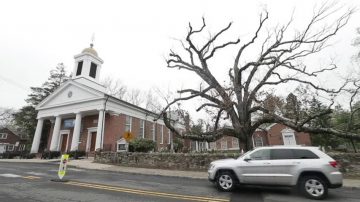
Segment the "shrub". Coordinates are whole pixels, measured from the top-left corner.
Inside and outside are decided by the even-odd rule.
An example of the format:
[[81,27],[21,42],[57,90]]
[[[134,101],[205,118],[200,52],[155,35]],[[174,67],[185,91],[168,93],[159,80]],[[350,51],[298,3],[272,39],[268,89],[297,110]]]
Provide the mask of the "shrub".
[[56,158],[60,157],[61,153],[60,151],[45,151],[44,153],[43,151],[41,158],[48,159]]
[[6,159],[12,159],[17,156],[20,156],[20,152],[17,152],[7,151],[1,154],[1,158]]
[[20,154],[20,158],[25,159],[32,159],[36,157],[36,155],[35,154],[31,154],[27,152],[28,153],[22,153]]
[[173,145],[174,151],[176,152],[180,152],[184,149],[183,148],[184,145],[182,140],[177,138],[174,138]]
[[86,156],[86,152],[84,151],[70,151],[72,152],[68,152],[70,158],[79,159],[77,158],[82,157]]
[[140,138],[142,139],[136,139],[130,142],[129,145],[129,152],[149,152],[155,149],[156,145],[156,143],[152,140],[146,139]]

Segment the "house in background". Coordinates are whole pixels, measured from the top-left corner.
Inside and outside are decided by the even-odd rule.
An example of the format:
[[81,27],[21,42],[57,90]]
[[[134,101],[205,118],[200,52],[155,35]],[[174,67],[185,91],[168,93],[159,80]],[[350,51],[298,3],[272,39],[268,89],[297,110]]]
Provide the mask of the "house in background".
[[[173,136],[170,131],[164,124],[163,120],[157,119],[159,115],[150,111],[107,94],[104,86],[100,84],[100,75],[103,62],[91,44],[89,48],[85,48],[81,53],[74,56],[74,65],[72,78],[63,84],[40,103],[36,107],[37,113],[37,125],[30,153],[38,153],[44,150],[53,151],[59,151],[63,153],[71,151],[84,151],[90,153],[100,149],[104,151],[121,151],[124,147],[124,134],[130,134],[134,138],[144,138],[154,140],[157,144],[157,150],[166,150],[171,147]],[[51,121],[51,126],[50,131],[46,133],[43,130],[44,121]],[[175,124],[175,127],[182,129],[182,124]]]
[[0,128],[0,153],[9,152],[20,152],[25,150],[26,144],[28,140],[26,136],[22,135],[18,132],[16,130],[12,129],[9,127],[2,127],[4,128]]
[[[270,125],[264,129],[257,129],[252,136],[253,147],[269,146],[276,145],[303,145],[310,146],[311,144],[310,134],[302,132],[297,132],[291,129],[284,125],[277,123],[275,123]],[[245,148],[243,144],[239,145],[238,139],[234,137],[226,136],[214,142],[209,143],[209,147],[205,150],[237,150]]]

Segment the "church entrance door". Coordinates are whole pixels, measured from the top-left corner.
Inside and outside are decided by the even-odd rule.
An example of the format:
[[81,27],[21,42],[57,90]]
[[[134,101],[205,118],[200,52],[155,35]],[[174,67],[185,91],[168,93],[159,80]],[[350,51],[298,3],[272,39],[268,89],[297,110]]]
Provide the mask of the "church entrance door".
[[61,147],[61,152],[64,153],[66,152],[67,148],[67,144],[68,140],[67,142],[68,138],[68,134],[62,134]]
[[91,132],[90,148],[90,152],[95,151],[96,136],[98,134],[95,132]]

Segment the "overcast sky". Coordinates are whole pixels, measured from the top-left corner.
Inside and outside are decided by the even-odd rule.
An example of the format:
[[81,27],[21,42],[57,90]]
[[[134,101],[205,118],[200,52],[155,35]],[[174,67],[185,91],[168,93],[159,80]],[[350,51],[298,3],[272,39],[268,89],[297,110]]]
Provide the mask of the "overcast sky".
[[[84,48],[88,47],[93,33],[95,33],[95,48],[104,62],[102,67],[101,78],[110,77],[114,79],[119,79],[128,87],[146,90],[152,87],[167,88],[173,89],[198,83],[196,77],[188,73],[166,68],[165,58],[171,48],[180,47],[176,39],[181,39],[186,35],[188,22],[192,22],[194,26],[201,25],[201,16],[206,18],[210,31],[215,31],[227,25],[230,21],[234,22],[234,26],[230,33],[233,38],[249,38],[256,28],[259,14],[265,9],[269,10],[270,18],[268,26],[284,23],[288,20],[295,8],[294,16],[300,28],[303,19],[309,19],[315,3],[321,1],[307,0],[296,1],[288,0],[256,1],[224,0],[220,1],[202,0],[172,0],[92,1],[87,0],[55,1],[24,1],[10,0],[0,2],[0,90],[1,94],[0,107],[20,108],[26,104],[24,100],[30,92],[30,86],[39,86],[47,79],[50,70],[55,68],[58,63],[63,62],[68,72],[72,71],[74,63],[73,56],[81,52]],[[333,41],[333,45],[320,55],[317,60],[325,58],[334,57],[342,67],[341,71],[347,71],[354,66],[350,61],[356,50],[351,44],[352,40],[356,37],[356,27],[360,27],[360,16],[358,11],[352,17],[348,24]],[[351,7],[355,6],[360,8],[360,1],[345,0],[338,3]]]

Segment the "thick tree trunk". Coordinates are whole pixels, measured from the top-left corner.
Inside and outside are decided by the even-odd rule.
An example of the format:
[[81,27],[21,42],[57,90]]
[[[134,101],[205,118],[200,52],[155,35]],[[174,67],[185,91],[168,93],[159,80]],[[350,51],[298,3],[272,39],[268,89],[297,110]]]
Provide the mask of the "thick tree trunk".
[[252,137],[253,136],[249,135],[244,136],[246,137],[245,146],[245,151],[248,151],[254,148],[253,147]]
[[353,139],[351,138],[350,137],[350,141],[352,145],[354,152],[355,153],[357,153],[357,150]]

